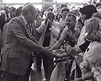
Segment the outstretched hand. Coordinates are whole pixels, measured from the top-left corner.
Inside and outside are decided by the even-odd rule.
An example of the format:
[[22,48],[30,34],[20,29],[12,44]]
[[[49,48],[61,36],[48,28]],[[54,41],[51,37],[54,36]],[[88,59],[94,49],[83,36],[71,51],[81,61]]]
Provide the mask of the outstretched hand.
[[61,54],[57,53],[54,53],[54,54],[57,58],[61,58],[62,57]]
[[66,53],[68,53],[69,54],[72,49],[73,48],[69,45],[66,45],[65,48]]

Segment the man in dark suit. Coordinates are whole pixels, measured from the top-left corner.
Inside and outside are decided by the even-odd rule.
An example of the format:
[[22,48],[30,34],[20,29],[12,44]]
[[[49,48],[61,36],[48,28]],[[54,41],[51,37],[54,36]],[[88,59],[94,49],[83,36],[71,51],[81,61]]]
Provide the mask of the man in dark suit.
[[45,48],[38,44],[38,43],[35,38],[36,37],[33,37],[30,31],[30,27],[29,24],[33,23],[33,22],[35,18],[36,13],[36,9],[34,8],[32,4],[26,4],[22,9],[21,16],[13,18],[14,19],[11,19],[9,23],[8,23],[6,35],[4,41],[4,43],[2,53],[2,59],[1,68],[2,72],[1,79],[0,81],[29,81],[28,78],[29,80],[29,76],[32,60],[31,61],[32,57],[32,51],[35,52],[43,52],[44,54],[48,54],[48,55],[53,57],[54,55],[54,54],[50,52],[47,48]]

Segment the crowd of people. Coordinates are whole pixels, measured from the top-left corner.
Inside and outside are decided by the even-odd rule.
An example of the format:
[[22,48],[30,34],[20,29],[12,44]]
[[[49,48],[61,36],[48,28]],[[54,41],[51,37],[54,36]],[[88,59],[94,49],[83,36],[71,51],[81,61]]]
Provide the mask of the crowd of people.
[[[36,8],[31,3],[27,3],[22,6],[18,7],[17,9],[13,7],[6,7],[0,11],[0,64],[0,81],[53,81],[100,81],[101,79],[101,3],[99,2],[94,5],[92,4],[88,4],[84,5],[80,8],[75,9],[71,9],[65,4],[60,5],[60,7],[55,10],[58,10],[54,12],[54,9],[51,7],[45,10],[40,11]],[[43,67],[44,69],[44,78],[38,79],[39,78],[38,74],[37,77],[36,74],[32,76],[32,70],[35,70],[36,73],[40,73],[41,74]],[[36,76],[37,80],[33,79],[31,79],[35,76]]]

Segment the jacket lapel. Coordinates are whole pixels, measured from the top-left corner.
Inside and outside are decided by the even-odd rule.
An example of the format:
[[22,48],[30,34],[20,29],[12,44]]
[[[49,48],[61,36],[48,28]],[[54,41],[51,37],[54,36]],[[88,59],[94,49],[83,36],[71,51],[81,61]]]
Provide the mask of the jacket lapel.
[[23,27],[25,30],[25,31],[29,37],[30,38],[32,38],[30,33],[27,28],[24,22],[22,17],[20,15],[18,19],[21,23],[22,23]]
[[23,26],[23,28],[30,39],[35,42],[38,43],[38,42],[34,36],[29,32],[24,22],[22,17],[20,15],[18,19],[22,24]]

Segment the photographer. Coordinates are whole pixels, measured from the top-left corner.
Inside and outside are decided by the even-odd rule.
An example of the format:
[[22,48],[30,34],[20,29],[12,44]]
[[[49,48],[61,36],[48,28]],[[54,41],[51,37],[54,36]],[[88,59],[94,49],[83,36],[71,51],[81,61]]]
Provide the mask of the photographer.
[[[54,14],[51,12],[49,12],[46,17],[46,19],[42,22],[40,27],[36,29],[41,35],[40,40],[39,38],[39,42],[42,46],[46,47],[49,47],[51,42],[51,30],[50,29],[52,26],[54,18]],[[41,71],[41,59],[43,59],[43,63],[45,74],[45,79],[46,77],[45,81],[47,80],[48,81],[50,78],[51,73],[54,67],[53,59],[42,53],[41,53],[36,56],[37,64],[36,62],[37,67],[37,71]]]

